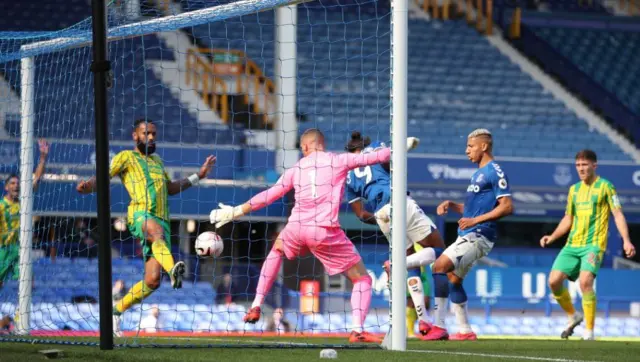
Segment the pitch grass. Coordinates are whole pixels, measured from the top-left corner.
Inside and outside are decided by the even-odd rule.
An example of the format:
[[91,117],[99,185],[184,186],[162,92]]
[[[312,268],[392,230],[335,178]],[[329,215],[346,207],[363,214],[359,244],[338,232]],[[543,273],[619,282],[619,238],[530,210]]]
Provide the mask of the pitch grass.
[[[56,360],[65,361],[134,361],[138,362],[155,361],[189,362],[194,361],[218,361],[231,362],[242,361],[305,362],[319,360],[320,343],[345,344],[345,339],[324,339],[312,338],[306,339],[258,338],[197,338],[187,339],[165,338],[140,338],[123,340],[116,339],[117,344],[138,342],[140,347],[119,347],[112,351],[101,351],[97,346],[83,346],[0,342],[0,361],[43,361],[47,358],[37,351],[55,349],[62,350],[62,355]],[[485,339],[474,342],[424,342],[410,339],[407,344],[408,352],[393,352],[376,349],[337,349],[338,360],[371,362],[376,361],[440,361],[556,361],[640,361],[640,342],[633,342],[538,340]],[[96,342],[97,338],[66,338],[65,341],[82,342]],[[207,348],[203,346],[227,344],[236,348]],[[155,344],[162,345],[175,344],[176,348],[155,348],[150,346]],[[295,345],[309,343],[313,348],[300,348]],[[282,343],[289,343],[294,348],[281,348]],[[259,344],[271,346],[269,348],[252,348]],[[200,347],[186,348],[189,344]]]

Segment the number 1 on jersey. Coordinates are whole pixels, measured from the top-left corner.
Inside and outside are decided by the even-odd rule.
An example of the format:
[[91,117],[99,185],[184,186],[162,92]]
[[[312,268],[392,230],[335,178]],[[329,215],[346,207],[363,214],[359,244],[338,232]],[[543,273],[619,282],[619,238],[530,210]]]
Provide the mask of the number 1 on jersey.
[[311,170],[313,171],[309,171],[309,176],[311,183],[312,198],[317,198],[317,190],[316,179],[317,181],[316,174],[316,170]]

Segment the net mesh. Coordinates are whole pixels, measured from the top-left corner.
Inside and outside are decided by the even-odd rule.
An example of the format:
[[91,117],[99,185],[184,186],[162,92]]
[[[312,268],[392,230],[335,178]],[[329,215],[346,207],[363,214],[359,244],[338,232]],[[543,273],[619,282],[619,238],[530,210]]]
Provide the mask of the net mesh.
[[[113,76],[108,98],[110,157],[134,147],[131,137],[134,119],[151,118],[157,127],[158,151],[169,177],[175,181],[197,172],[207,155],[216,154],[217,162],[207,181],[168,199],[172,255],[187,264],[182,290],[172,290],[167,275],[154,293],[122,314],[121,323],[125,344],[158,342],[144,337],[186,338],[189,343],[206,343],[196,337],[316,335],[323,341],[350,333],[350,283],[345,277],[329,277],[320,262],[309,256],[285,262],[282,273],[264,302],[262,319],[256,324],[245,324],[242,319],[254,298],[261,265],[289,213],[292,199],[288,197],[242,221],[215,230],[224,238],[225,250],[219,258],[198,259],[193,246],[196,235],[215,228],[207,222],[209,213],[220,202],[233,205],[243,202],[277,180],[274,133],[277,110],[274,83],[276,6],[288,3],[284,0],[246,1],[187,0],[147,2],[133,9],[126,1],[109,5],[109,54]],[[0,37],[0,86],[3,90],[0,118],[6,138],[0,142],[2,170],[5,176],[20,169],[20,59],[33,56],[35,136],[51,142],[45,174],[34,194],[30,334],[43,337],[58,336],[71,343],[78,336],[96,336],[99,330],[96,207],[96,195],[80,196],[75,190],[77,182],[95,174],[93,107],[89,8],[69,6],[47,6],[47,11],[61,14],[72,26],[60,31],[27,32],[19,22]],[[297,4],[297,98],[296,127],[279,131],[297,134],[313,126],[326,132],[329,150],[342,150],[353,129],[385,142],[389,139],[390,9],[387,1],[359,0],[325,0]],[[131,197],[118,178],[111,180],[114,303],[146,275],[141,246],[128,227],[127,208]],[[364,326],[369,332],[384,333],[388,328],[388,294],[381,267],[370,271],[375,277],[374,303]],[[362,233],[358,224],[350,234],[368,265],[380,265],[387,257],[388,245],[383,237],[371,231]],[[21,318],[17,305],[20,280],[17,267],[3,274],[4,284],[0,290],[0,315]],[[215,345],[264,344],[267,339],[219,340]],[[29,8],[16,6],[15,13],[31,20],[26,30],[39,29]],[[35,164],[43,157],[36,144],[34,148]],[[50,30],[61,28],[59,23],[53,23]],[[20,212],[4,219],[19,218]]]

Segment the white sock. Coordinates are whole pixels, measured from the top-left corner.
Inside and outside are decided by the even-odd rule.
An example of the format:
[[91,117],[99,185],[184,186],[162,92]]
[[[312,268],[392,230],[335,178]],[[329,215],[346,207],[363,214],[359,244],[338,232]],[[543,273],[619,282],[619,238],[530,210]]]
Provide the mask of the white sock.
[[586,339],[592,339],[594,336],[594,332],[593,330],[589,330],[585,328],[583,332],[583,338]]
[[434,306],[433,311],[434,309],[434,325],[435,325],[441,328],[446,329],[446,322],[445,322],[447,310],[447,304],[448,298],[436,297]]
[[472,330],[468,320],[468,314],[466,306],[467,306],[467,302],[465,302],[460,304],[452,303],[452,305],[456,318],[457,323],[459,327],[459,332],[463,334],[470,333],[472,332]]
[[407,256],[407,269],[414,269],[423,266],[429,265],[435,261],[436,257],[435,252],[433,248],[425,248],[415,253]]
[[407,279],[407,284],[410,295],[413,302],[416,313],[420,321],[429,322],[427,314],[422,283],[421,279],[418,277],[412,277]]

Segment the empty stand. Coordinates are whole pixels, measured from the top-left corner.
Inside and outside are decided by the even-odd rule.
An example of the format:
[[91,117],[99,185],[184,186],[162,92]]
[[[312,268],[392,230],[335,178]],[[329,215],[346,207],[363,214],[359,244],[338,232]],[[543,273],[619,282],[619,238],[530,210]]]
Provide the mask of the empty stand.
[[546,28],[537,28],[533,28],[534,32],[554,47],[558,52],[571,61],[580,69],[591,77],[604,88],[616,96],[630,109],[640,116],[640,70],[637,66],[637,61],[640,57],[640,33],[608,30],[579,29],[550,27]]

